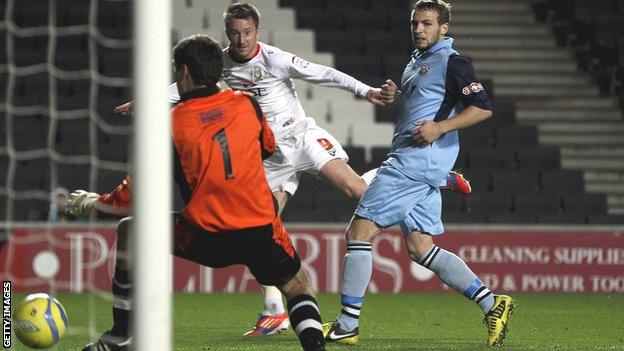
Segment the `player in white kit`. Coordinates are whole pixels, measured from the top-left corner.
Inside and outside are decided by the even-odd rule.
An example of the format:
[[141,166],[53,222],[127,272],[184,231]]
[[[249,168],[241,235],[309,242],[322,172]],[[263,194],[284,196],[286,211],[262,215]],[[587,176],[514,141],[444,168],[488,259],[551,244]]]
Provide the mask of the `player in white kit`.
[[[336,69],[307,61],[281,49],[256,41],[259,34],[259,12],[252,4],[236,3],[229,6],[224,13],[225,32],[230,43],[223,51],[224,63],[222,79],[231,89],[244,91],[253,96],[260,106],[276,138],[277,150],[273,156],[264,161],[266,177],[276,199],[281,213],[289,198],[297,191],[300,175],[305,172],[326,180],[346,196],[357,202],[368,184],[347,164],[348,156],[340,144],[329,132],[318,126],[312,118],[307,116],[296,93],[292,79],[300,79],[323,86],[334,87],[351,92],[374,104],[384,105],[380,89],[371,87]],[[244,335],[272,335],[288,328],[289,322],[284,308],[280,291],[275,287],[263,286],[264,298],[264,309],[253,328]],[[470,185],[460,174],[453,172],[448,176],[446,188],[464,193],[471,193]],[[170,101],[174,103],[180,99],[174,83],[170,92]],[[123,115],[130,113],[131,105],[125,104],[115,110]],[[372,178],[376,172],[367,172],[367,177]]]

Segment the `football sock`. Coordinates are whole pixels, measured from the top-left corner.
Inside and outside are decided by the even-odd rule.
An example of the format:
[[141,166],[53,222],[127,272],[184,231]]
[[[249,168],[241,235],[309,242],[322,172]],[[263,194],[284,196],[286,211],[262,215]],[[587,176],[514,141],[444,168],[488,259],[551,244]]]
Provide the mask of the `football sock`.
[[372,272],[372,247],[371,243],[354,240],[347,240],[347,251],[344,261],[344,268],[342,282],[341,296],[342,310],[337,320],[343,330],[348,332],[353,330],[358,326],[360,313],[365,293],[371,278]]
[[129,281],[129,271],[116,268],[115,269],[112,286],[113,300],[113,320],[114,324],[111,333],[118,336],[129,336],[130,316],[132,308],[132,302],[130,298],[132,286]]
[[261,313],[264,315],[277,315],[285,313],[282,299],[282,295],[279,289],[273,286],[267,286],[263,285],[262,288],[264,296],[264,311]]
[[324,350],[324,338],[322,332],[321,319],[317,302],[311,295],[301,294],[291,298],[288,302],[288,306],[290,322],[294,330],[297,335],[304,350]]
[[440,278],[444,282],[458,292],[477,303],[482,310],[486,313],[494,306],[494,296],[490,290],[486,287],[470,269],[463,260],[454,254],[434,245],[428,252],[421,256],[417,263],[435,272]]

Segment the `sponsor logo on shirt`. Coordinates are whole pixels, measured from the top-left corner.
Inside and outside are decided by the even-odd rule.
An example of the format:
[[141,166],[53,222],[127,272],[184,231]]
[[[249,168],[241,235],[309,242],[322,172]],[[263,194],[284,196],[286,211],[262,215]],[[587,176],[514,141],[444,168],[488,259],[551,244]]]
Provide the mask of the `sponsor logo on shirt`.
[[472,93],[477,93],[484,90],[484,89],[481,83],[475,82],[473,82],[471,83],[462,89],[462,93],[465,95],[468,95]]
[[306,68],[309,66],[309,62],[300,58],[296,56],[293,56],[292,61],[292,63],[302,68]]
[[223,76],[224,78],[228,78],[230,76],[231,72],[229,71],[223,71]]
[[317,139],[317,141],[331,156],[335,156],[336,154],[336,150],[332,143],[327,139],[323,138],[319,138],[321,139]]

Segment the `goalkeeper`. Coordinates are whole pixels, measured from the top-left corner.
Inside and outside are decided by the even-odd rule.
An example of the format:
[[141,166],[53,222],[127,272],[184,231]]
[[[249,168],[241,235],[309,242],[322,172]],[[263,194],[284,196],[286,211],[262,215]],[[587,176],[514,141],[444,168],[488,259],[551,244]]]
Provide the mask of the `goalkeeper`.
[[[257,103],[245,94],[227,89],[220,91],[217,85],[223,66],[220,45],[208,36],[196,35],[183,40],[174,47],[174,64],[177,86],[181,94],[180,103],[173,109],[172,126],[175,156],[175,177],[187,206],[174,217],[173,254],[205,266],[217,268],[238,264],[246,265],[259,283],[278,287],[287,298],[290,320],[304,350],[325,350],[318,306],[308,277],[281,221],[277,215],[277,206],[265,177],[262,161],[275,151],[275,139]],[[116,265],[113,280],[113,328],[102,335],[95,343],[87,345],[82,351],[126,350],[131,348],[130,315],[132,308],[128,240],[131,235],[131,218],[127,217],[119,222],[118,229]],[[67,208],[73,215],[120,216],[128,212],[131,202],[131,180],[129,176],[113,192],[100,196],[82,191],[71,193]]]

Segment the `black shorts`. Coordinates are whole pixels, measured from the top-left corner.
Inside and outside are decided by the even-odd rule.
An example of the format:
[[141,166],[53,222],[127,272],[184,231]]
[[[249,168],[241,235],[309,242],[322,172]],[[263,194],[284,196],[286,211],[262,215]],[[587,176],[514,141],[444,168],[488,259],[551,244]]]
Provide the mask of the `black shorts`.
[[174,255],[197,263],[204,266],[215,268],[220,268],[238,264],[246,265],[258,282],[263,285],[280,286],[291,280],[301,268],[301,262],[293,246],[281,221],[277,216],[273,223],[263,226],[233,231],[214,233],[204,231],[195,227],[186,221],[180,214],[174,217]]

